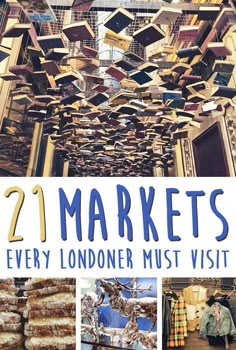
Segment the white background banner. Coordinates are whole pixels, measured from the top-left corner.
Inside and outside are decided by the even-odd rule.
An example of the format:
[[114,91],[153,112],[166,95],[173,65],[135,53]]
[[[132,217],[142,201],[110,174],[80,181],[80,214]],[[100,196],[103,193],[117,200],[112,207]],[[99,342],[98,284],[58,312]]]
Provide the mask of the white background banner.
[[132,276],[193,277],[234,276],[236,255],[235,239],[236,219],[234,204],[236,189],[234,178],[201,178],[197,179],[175,178],[50,178],[6,178],[1,181],[0,213],[1,219],[1,245],[0,264],[2,277],[65,276],[95,277],[102,271],[102,276]]

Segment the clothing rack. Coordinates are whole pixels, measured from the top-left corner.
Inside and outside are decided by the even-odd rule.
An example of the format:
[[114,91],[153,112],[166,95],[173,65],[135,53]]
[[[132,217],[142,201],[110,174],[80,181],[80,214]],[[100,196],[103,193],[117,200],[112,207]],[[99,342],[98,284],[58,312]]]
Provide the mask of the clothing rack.
[[195,278],[166,278],[163,282],[163,287],[166,287],[173,290],[180,290],[186,287],[193,285],[199,285],[212,287],[216,287],[220,285],[221,283],[221,278],[197,278],[193,277]]
[[[221,278],[215,279],[211,278],[213,279],[209,279],[206,281],[202,281],[198,279],[185,279],[187,280],[181,279],[178,284],[178,279],[175,280],[171,279],[166,280],[166,283],[163,284],[164,289],[164,293],[168,295],[170,297],[177,293],[186,287],[193,286],[199,286],[210,287],[208,291],[210,292],[213,297],[217,299],[218,298],[224,297],[225,299],[229,299],[236,290],[236,284],[233,284],[232,287],[231,291],[226,291],[221,289],[222,283],[220,282],[222,282]],[[224,335],[226,336],[223,336],[225,349],[228,350],[230,348],[228,335]],[[181,286],[181,288],[177,287]]]

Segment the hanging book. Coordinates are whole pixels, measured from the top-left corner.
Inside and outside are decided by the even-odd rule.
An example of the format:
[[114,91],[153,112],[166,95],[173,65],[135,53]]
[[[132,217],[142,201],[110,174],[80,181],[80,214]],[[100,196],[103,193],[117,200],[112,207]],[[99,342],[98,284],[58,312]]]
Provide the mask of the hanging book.
[[236,88],[234,88],[223,86],[219,86],[217,87],[212,89],[212,96],[216,96],[228,98],[232,99],[232,98],[236,96]]
[[134,106],[135,105],[125,104],[116,108],[115,112],[117,112],[123,114],[119,117],[123,118],[122,115],[125,114],[131,115],[135,113],[137,113],[137,112],[139,108]]
[[55,15],[50,5],[48,0],[42,0],[38,1],[32,0],[17,0],[20,5],[22,6],[25,13],[28,18],[31,22],[56,22],[57,20]]
[[44,57],[45,55],[45,54],[41,48],[32,46],[27,46],[27,50],[31,57]]
[[43,68],[47,73],[48,75],[53,76],[57,75],[61,73],[61,71],[58,66],[55,62],[56,61],[45,60],[47,61],[42,62],[41,64]]
[[96,84],[92,89],[92,91],[105,92],[109,90],[111,88],[108,86],[106,86],[102,84]]
[[97,110],[93,111],[90,111],[84,114],[84,116],[90,120],[93,120],[98,117],[102,114],[101,111]]
[[96,69],[100,66],[100,61],[96,59],[84,57],[76,56],[72,56],[74,57],[70,57],[69,60],[68,60],[72,68],[78,70],[82,70],[86,72],[90,73]]
[[83,78],[85,82],[97,84],[103,84],[104,82],[104,78],[103,78],[99,76],[88,74],[83,74]]
[[97,106],[105,102],[109,99],[109,95],[105,93],[99,93],[94,96],[88,99],[88,102],[94,105],[95,106]]
[[30,65],[26,64],[22,64],[24,65],[20,65],[10,66],[9,68],[9,72],[10,72],[16,75],[24,75],[29,74],[33,72],[33,69]]
[[125,103],[129,100],[137,96],[135,94],[128,90],[125,90],[121,89],[110,98],[110,102],[113,104],[120,104]]
[[64,33],[70,42],[73,42],[85,40],[89,40],[93,38],[94,38],[95,35],[92,29],[86,20],[82,21],[67,25],[62,28],[63,33]]
[[127,51],[133,39],[132,37],[124,34],[117,34],[113,32],[108,30],[109,31],[106,31],[103,41],[104,43],[121,49],[125,51]]
[[112,65],[108,67],[105,71],[105,73],[110,75],[117,80],[120,81],[125,78],[127,77],[125,76],[127,76],[125,72],[118,68]]
[[62,38],[61,34],[56,34],[54,35],[40,36],[39,35],[37,39],[39,44],[43,50],[45,50],[57,48],[64,48],[65,46],[64,42]]
[[206,81],[201,81],[194,83],[186,86],[186,87],[193,95],[196,92],[198,92],[202,90],[209,89],[210,87],[209,83]]
[[224,56],[228,56],[232,55],[232,51],[222,42],[212,42],[207,45],[207,47],[208,49],[213,52],[216,56],[220,57]]
[[174,72],[179,74],[183,74],[187,69],[191,69],[191,65],[181,62],[180,62],[176,64],[170,69]]
[[143,101],[136,99],[131,99],[129,103],[134,106],[142,109],[148,107],[148,104],[143,102]]
[[158,64],[150,62],[146,62],[141,65],[137,67],[139,68],[138,69],[141,71],[143,71],[147,73],[151,73],[155,71],[159,70],[159,68]]
[[228,73],[232,73],[234,69],[235,65],[235,62],[231,60],[216,60],[213,67],[213,71],[215,72]]
[[159,27],[155,24],[151,23],[137,30],[133,33],[133,38],[145,47],[164,38],[165,38],[166,35],[164,31]]
[[164,24],[168,25],[175,22],[180,15],[181,17],[182,11],[182,10],[177,8],[165,6],[161,6],[160,10],[155,14],[151,20],[152,23],[157,24]]
[[199,27],[196,25],[183,25],[179,27],[178,40],[183,41],[195,41],[195,40],[197,36],[199,31]]
[[78,93],[78,94],[73,95],[65,96],[62,98],[61,98],[60,102],[65,105],[72,104],[85,98],[83,94]]
[[147,73],[143,71],[137,71],[139,72],[135,72],[131,74],[130,73],[130,78],[137,82],[139,85],[143,85],[151,81],[152,81],[152,77]]
[[206,99],[205,95],[202,94],[198,92],[196,92],[192,94],[187,97],[188,102],[197,103],[199,103],[205,100]]
[[5,31],[2,33],[2,37],[10,37],[12,38],[19,37],[29,31],[30,28],[31,30],[31,23],[15,23],[14,25],[10,27]]
[[171,99],[166,101],[166,106],[174,109],[179,108],[179,109],[183,109],[185,104],[185,99],[183,98],[179,99]]
[[[109,118],[116,119],[120,116],[121,113],[117,112],[113,110],[112,110],[110,114],[109,113]],[[117,135],[113,136],[116,138],[117,138]]]
[[199,47],[197,46],[192,46],[192,47],[180,49],[176,51],[176,55],[180,58],[183,58],[187,57],[191,58],[198,55],[202,55],[202,53]]
[[21,95],[13,96],[13,101],[18,104],[21,105],[25,105],[29,104],[33,102],[31,98],[28,95],[24,94],[25,95]]
[[103,23],[105,27],[116,33],[119,33],[131,23],[134,21],[135,17],[135,16],[126,10],[120,7],[121,8],[118,8],[109,16],[105,19],[104,23]]
[[129,62],[123,59],[119,59],[119,60],[114,61],[114,65],[115,65],[120,68],[121,68],[126,71],[129,72],[127,71],[131,71],[135,69],[137,67],[135,66]]
[[134,93],[139,93],[137,94],[141,93],[145,93],[148,89],[150,87],[146,86],[138,86],[134,89]]
[[73,8],[77,11],[89,11],[94,2],[94,0],[74,0],[72,5],[72,9]]
[[183,139],[188,137],[188,131],[177,131],[172,134],[173,139],[177,140],[179,139]]
[[47,88],[47,94],[50,95],[56,95],[56,96],[60,95],[61,91],[61,89],[57,87],[56,88],[52,88],[51,87]]
[[231,73],[217,72],[215,75],[214,79],[213,84],[215,84],[223,86],[227,86],[232,76],[232,74]]
[[84,54],[88,57],[95,58],[98,54],[98,50],[88,46],[84,45],[83,45],[81,49]]
[[11,49],[8,48],[1,45],[0,46],[0,62],[4,60],[5,59],[10,56],[11,52]]
[[197,82],[202,80],[202,77],[200,75],[184,74],[178,79],[182,80],[187,81],[185,82],[192,83]]
[[61,89],[63,94],[66,95],[70,95],[78,93],[83,91],[81,89],[75,81],[73,81],[67,84],[62,86]]
[[72,70],[69,71],[65,73],[62,73],[56,76],[55,79],[56,84],[59,85],[67,84],[73,81],[78,80],[83,81],[82,75],[78,72],[76,72]]
[[235,12],[235,8],[234,8],[230,6],[222,6],[220,11],[217,17],[214,22],[214,27],[217,31],[218,33],[222,31],[223,30],[225,34],[225,30],[229,27],[232,20],[233,17],[234,19]]
[[0,74],[0,79],[2,79],[6,81],[14,81],[21,80],[22,78],[18,76],[17,75],[10,72],[6,72],[8,73],[4,73]]
[[46,103],[46,104],[52,101],[55,101],[56,99],[54,96],[50,95],[35,95],[35,99],[40,102]]
[[192,69],[196,72],[198,72],[199,76],[204,70],[206,70],[208,66],[207,67],[207,63],[202,60],[198,60],[197,62],[191,65]]
[[216,105],[215,101],[209,101],[211,102],[204,103],[202,106],[202,111],[205,112],[212,111],[217,109],[217,103]]
[[166,55],[170,55],[174,54],[174,48],[173,46],[164,44],[162,47],[154,48],[152,50],[148,50],[147,55],[150,58],[154,59],[158,59],[164,57],[168,56]]
[[159,77],[165,82],[172,82],[174,79],[173,73],[171,69],[163,69],[165,70],[160,70],[158,73]]
[[185,111],[181,109],[177,109],[176,111],[176,115],[178,118],[179,121],[179,117],[183,117],[190,118],[191,120],[195,117],[195,113],[194,112],[186,111]]
[[126,52],[123,54],[132,61],[139,62],[143,62],[144,60],[142,57],[130,51]]
[[27,112],[27,116],[33,118],[38,118],[43,119],[47,117],[47,111],[45,110],[39,110],[29,109]]
[[182,91],[175,91],[167,90],[163,92],[163,101],[169,100],[173,100],[177,99],[181,100],[182,98]]
[[45,59],[48,60],[60,61],[62,59],[67,55],[69,54],[69,49],[67,48],[52,48],[54,49],[50,49],[45,56]]
[[198,103],[186,102],[184,106],[184,110],[187,111],[197,111],[199,107],[199,104]]
[[57,100],[53,100],[47,103],[47,107],[54,107],[52,108],[60,106],[61,104],[60,100],[56,99]]
[[47,71],[36,71],[32,73],[32,78],[34,82],[39,84],[44,83],[42,84],[47,83],[48,83],[48,78],[46,72]]
[[200,6],[198,12],[198,20],[212,21],[216,20],[217,17],[221,9],[221,7],[219,6]]
[[16,90],[11,91],[11,96],[26,94],[29,95],[33,93],[31,88],[27,86],[23,86],[21,87],[14,89]]

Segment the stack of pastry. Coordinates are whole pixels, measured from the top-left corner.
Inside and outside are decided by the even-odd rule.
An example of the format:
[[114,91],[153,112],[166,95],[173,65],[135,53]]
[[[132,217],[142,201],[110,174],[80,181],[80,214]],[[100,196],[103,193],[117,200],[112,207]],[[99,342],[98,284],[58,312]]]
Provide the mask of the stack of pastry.
[[0,350],[22,350],[23,346],[23,336],[22,327],[21,316],[18,312],[18,299],[17,295],[18,289],[14,285],[14,278],[10,278],[6,279],[0,279]]
[[27,281],[25,285],[25,296],[27,296],[27,301],[24,316],[27,320],[25,324],[24,333],[26,337],[25,346],[27,350],[38,350],[75,349],[76,345],[75,334],[75,315],[76,311],[75,296],[75,279],[71,278],[47,278],[43,279],[33,278]]

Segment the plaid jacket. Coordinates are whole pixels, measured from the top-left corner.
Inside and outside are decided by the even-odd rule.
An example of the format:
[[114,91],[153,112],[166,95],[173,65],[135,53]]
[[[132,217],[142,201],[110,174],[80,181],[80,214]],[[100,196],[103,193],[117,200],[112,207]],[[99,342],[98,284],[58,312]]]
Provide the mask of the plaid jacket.
[[185,302],[183,298],[179,297],[177,300],[173,299],[171,299],[171,328],[169,337],[167,342],[167,346],[170,347],[175,347],[184,346],[185,344],[185,337],[187,337],[187,316],[186,311]]

